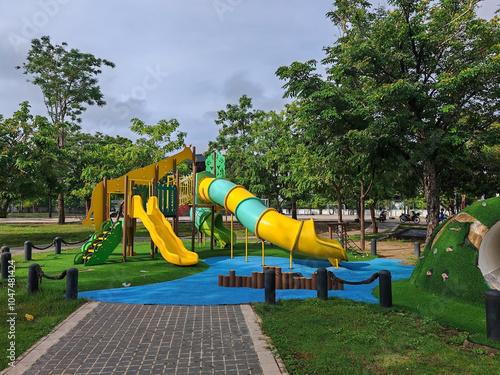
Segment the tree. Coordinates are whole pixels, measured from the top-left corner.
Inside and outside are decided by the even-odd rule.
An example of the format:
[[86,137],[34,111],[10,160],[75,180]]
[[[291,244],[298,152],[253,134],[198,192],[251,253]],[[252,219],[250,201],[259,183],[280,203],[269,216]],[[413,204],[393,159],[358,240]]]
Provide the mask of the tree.
[[12,118],[4,119],[0,114],[0,186],[0,217],[6,217],[8,208],[13,201],[37,198],[41,191],[45,191],[54,166],[52,157],[51,150],[57,149],[53,143],[53,139],[47,136],[49,121],[44,117],[30,115],[28,102],[22,102],[19,110],[15,112]]
[[[499,120],[500,68],[500,28],[497,16],[488,21],[478,18],[475,12],[479,0],[444,0],[431,2],[423,1],[389,0],[392,10],[379,9],[371,10],[369,2],[361,0],[336,0],[334,11],[327,14],[342,34],[333,46],[325,48],[326,56],[322,63],[329,66],[327,80],[332,83],[326,88],[319,83],[318,75],[314,75],[314,62],[310,62],[305,69],[283,71],[281,77],[289,80],[289,91],[317,101],[330,104],[330,108],[323,111],[325,117],[348,121],[357,115],[357,119],[365,122],[370,134],[376,134],[403,158],[400,168],[412,169],[423,188],[429,215],[428,238],[438,223],[441,173],[463,163],[463,155],[470,155],[478,150],[469,146],[481,137],[490,145],[494,137],[484,137],[492,132],[493,124]],[[338,99],[332,98],[332,91],[340,94]]]
[[168,120],[162,119],[155,125],[147,125],[141,120],[135,118],[131,120],[132,124],[130,129],[141,137],[137,139],[135,146],[135,152],[143,152],[144,156],[137,161],[144,163],[144,166],[157,162],[165,158],[166,154],[182,148],[187,133],[177,130],[180,126],[179,122],[175,119]]
[[124,175],[130,171],[155,163],[165,158],[167,154],[182,147],[186,133],[178,131],[179,124],[177,120],[161,120],[155,125],[148,125],[136,118],[132,119],[131,130],[141,136],[134,142],[129,139],[119,136],[113,137],[99,133],[93,135],[77,133],[68,138],[68,151],[73,164],[70,183],[73,195],[85,201],[88,209],[92,192],[96,184],[102,181],[104,177],[111,179],[117,178]]
[[[273,111],[267,112],[252,109],[251,99],[244,95],[239,100],[238,105],[227,105],[227,111],[219,111],[216,123],[222,126],[215,141],[209,143],[209,151],[219,151],[225,153],[227,175],[232,181],[245,186],[254,194],[261,197],[268,197],[272,203],[278,210],[282,209],[283,200],[289,200],[295,208],[295,202],[302,197],[303,193],[298,190],[296,181],[293,177],[292,167],[293,159],[296,153],[296,140],[292,127],[294,106],[287,106],[286,110],[279,113]],[[292,212],[292,216],[296,216],[296,212]]]
[[261,154],[255,150],[256,144],[255,138],[257,125],[265,116],[265,112],[258,110],[254,110],[252,104],[252,99],[244,94],[239,100],[238,104],[233,105],[227,104],[226,109],[217,112],[218,117],[214,122],[220,126],[219,133],[215,141],[211,141],[208,146],[209,152],[214,151],[224,152],[226,160],[226,169],[228,177],[234,182],[238,184],[244,185],[254,193],[258,193],[250,186],[262,184],[260,177],[266,178],[259,172],[259,168],[263,165],[257,160]]
[[[81,120],[81,116],[88,106],[95,105],[102,106],[106,104],[99,86],[97,77],[101,72],[101,66],[115,67],[113,63],[107,60],[98,58],[88,53],[83,53],[76,49],[67,50],[67,42],[57,46],[52,44],[49,36],[44,36],[39,39],[33,39],[27,57],[27,62],[15,68],[23,69],[23,73],[33,77],[29,81],[41,88],[44,102],[53,125],[58,131],[57,140],[59,149],[64,149],[66,133],[77,130]],[[65,220],[64,211],[64,194],[59,193],[59,224],[64,224]],[[64,176],[60,176],[60,180],[64,180]]]

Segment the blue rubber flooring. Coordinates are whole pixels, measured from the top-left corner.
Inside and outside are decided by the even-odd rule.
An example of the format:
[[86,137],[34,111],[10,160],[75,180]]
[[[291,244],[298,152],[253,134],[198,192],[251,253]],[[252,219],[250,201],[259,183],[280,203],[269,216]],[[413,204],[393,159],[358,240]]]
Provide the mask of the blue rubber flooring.
[[[249,255],[247,263],[244,257],[217,257],[203,260],[211,267],[207,270],[195,275],[176,280],[150,285],[84,292],[79,292],[79,297],[106,302],[161,305],[213,305],[236,304],[265,301],[265,293],[263,289],[218,287],[218,275],[229,275],[229,270],[235,270],[237,276],[250,276],[253,271],[262,271],[262,257]],[[294,259],[293,264],[293,269],[290,269],[289,259],[283,258],[265,257],[265,266],[282,267],[282,272],[300,272],[307,278],[320,267],[324,267],[333,272],[338,277],[347,281],[360,281],[365,280],[380,270],[387,270],[391,272],[392,280],[406,279],[410,277],[414,267],[400,264],[400,260],[378,258],[370,261],[352,262],[340,262],[341,268],[336,269],[328,262]],[[377,299],[372,296],[373,289],[378,285],[378,278],[374,283],[362,285],[345,285],[344,291],[329,291],[329,296],[332,296],[371,303],[378,303]],[[317,296],[317,291],[287,289],[289,290],[276,290],[276,299],[303,299]]]

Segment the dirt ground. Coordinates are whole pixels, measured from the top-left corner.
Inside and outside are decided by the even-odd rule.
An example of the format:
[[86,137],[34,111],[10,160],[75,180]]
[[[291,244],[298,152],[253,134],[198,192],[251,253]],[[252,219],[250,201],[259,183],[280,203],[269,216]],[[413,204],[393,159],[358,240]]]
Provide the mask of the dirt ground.
[[[378,240],[376,244],[377,255],[383,258],[391,259],[412,260],[416,260],[414,254],[414,241],[406,241],[383,239],[385,240]],[[371,254],[371,241],[367,240],[365,243],[365,253]],[[318,233],[319,236],[327,238],[330,236],[328,232],[323,233]],[[353,241],[357,246],[361,248],[361,244],[360,241]],[[420,246],[421,252],[423,251],[425,245],[423,242]]]
[[[399,241],[387,240],[382,241],[377,241],[377,255],[384,258],[391,259],[411,260],[415,260],[414,253],[414,242]],[[365,252],[371,253],[371,243],[367,242],[365,246]],[[356,244],[360,246],[359,240]],[[421,245],[421,252],[423,249],[423,245]]]

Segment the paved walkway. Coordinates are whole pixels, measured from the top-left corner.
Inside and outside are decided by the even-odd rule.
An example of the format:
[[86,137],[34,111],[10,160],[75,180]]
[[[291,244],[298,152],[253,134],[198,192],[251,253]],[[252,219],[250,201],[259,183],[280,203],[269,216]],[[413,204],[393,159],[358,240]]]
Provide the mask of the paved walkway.
[[16,367],[4,370],[0,374],[37,374],[201,374],[281,374],[286,372],[280,362],[274,358],[260,330],[258,319],[250,305],[182,306],[141,305],[89,302],[69,317],[51,333],[23,354],[16,362]]

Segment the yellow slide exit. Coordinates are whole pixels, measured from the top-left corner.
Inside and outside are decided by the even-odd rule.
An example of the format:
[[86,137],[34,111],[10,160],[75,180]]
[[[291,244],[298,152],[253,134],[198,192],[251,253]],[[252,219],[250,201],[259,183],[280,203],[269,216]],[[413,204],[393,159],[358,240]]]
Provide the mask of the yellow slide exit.
[[132,197],[132,207],[130,217],[140,219],[150,234],[153,241],[166,261],[175,265],[184,266],[196,265],[198,262],[198,254],[187,250],[181,240],[176,236],[170,223],[165,218],[158,206],[158,198],[155,196],[151,196],[148,201],[147,208],[147,212],[144,210],[141,196],[136,195]]

